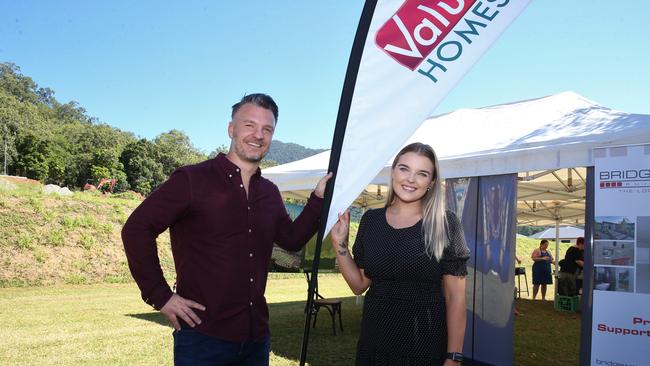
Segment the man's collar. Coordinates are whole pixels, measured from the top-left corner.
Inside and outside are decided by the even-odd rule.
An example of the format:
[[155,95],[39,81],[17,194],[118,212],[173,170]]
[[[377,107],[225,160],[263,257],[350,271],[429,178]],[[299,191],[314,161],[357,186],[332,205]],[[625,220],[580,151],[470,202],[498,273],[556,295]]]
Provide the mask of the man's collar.
[[[231,174],[235,173],[237,174],[241,174],[241,168],[232,162],[227,158],[226,154],[220,152],[214,159],[219,169],[227,174]],[[259,166],[253,176],[261,176],[261,170]]]

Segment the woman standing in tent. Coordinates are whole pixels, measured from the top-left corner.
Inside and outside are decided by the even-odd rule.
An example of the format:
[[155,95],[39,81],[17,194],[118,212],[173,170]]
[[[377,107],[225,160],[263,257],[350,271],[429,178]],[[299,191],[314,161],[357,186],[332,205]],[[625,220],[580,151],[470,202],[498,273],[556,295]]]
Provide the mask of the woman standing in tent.
[[548,250],[548,240],[544,239],[540,243],[539,247],[534,250],[531,256],[534,262],[532,269],[533,277],[533,299],[535,299],[541,285],[541,292],[542,300],[545,300],[546,295],[547,285],[552,283],[551,263],[554,259]]
[[460,365],[466,321],[465,288],[466,264],[469,254],[460,222],[454,213],[445,210],[444,196],[437,159],[431,146],[419,143],[414,143],[402,148],[393,162],[386,208],[367,211],[362,217],[353,250],[354,258],[348,252],[349,212],[339,215],[339,220],[332,229],[332,244],[336,252],[340,270],[354,294],[361,294],[369,288],[365,299],[360,336],[357,347],[356,365]]

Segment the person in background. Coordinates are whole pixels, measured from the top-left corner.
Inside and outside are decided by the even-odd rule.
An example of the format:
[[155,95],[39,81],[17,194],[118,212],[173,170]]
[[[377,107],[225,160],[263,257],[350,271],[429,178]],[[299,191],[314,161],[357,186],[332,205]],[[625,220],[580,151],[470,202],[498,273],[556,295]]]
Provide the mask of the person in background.
[[560,276],[558,282],[558,294],[565,296],[578,296],[578,289],[577,278],[584,265],[584,237],[578,237],[576,243],[568,248],[563,259],[560,264]]
[[542,300],[546,300],[547,284],[552,284],[552,277],[551,264],[553,261],[552,255],[547,251],[548,247],[548,240],[544,239],[540,241],[540,246],[533,251],[531,257],[534,262],[532,267],[533,281],[533,298],[535,300],[541,285],[541,294]]
[[438,161],[432,148],[422,143],[413,143],[403,148],[393,161],[386,208],[367,211],[362,217],[353,249],[354,258],[348,249],[349,212],[342,213],[331,231],[333,248],[336,252],[340,271],[354,293],[359,295],[368,289],[365,299],[355,365],[434,365],[455,366],[461,363],[466,319],[465,289],[469,251],[465,241],[462,225],[454,213],[446,209]]

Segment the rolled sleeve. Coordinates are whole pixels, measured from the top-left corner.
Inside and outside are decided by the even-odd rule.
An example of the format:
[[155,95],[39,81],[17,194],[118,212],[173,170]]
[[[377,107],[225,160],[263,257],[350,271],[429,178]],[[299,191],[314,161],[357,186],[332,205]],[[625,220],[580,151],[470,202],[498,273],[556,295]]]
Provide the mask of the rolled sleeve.
[[323,199],[318,197],[312,192],[306,206],[303,209],[303,210],[293,223],[286,210],[278,189],[277,193],[278,199],[278,204],[282,206],[282,216],[278,224],[274,242],[284,249],[291,251],[298,251],[306,244],[317,231],[320,220],[320,214],[323,203]]

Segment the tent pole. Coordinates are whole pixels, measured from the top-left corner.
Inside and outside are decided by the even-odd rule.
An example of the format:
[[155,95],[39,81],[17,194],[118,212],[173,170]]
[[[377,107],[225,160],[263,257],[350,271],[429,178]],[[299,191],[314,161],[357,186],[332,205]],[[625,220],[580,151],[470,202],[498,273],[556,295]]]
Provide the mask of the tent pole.
[[555,270],[554,269],[555,279],[554,283],[555,285],[555,296],[557,296],[558,292],[558,274],[559,276],[558,269],[559,248],[560,234],[560,221],[558,217],[557,218],[557,213],[556,211],[555,240],[555,256],[554,260]]
[[345,133],[358,72],[365,43],[374,11],[378,0],[367,0],[364,6],[355,37],[345,78],[335,126],[328,171],[335,174],[326,185],[325,198],[321,211],[320,227],[318,232],[308,292],[303,336],[300,357],[300,366],[304,366],[306,362],[311,324],[311,319],[315,290],[317,282],[321,249],[327,223],[327,219],[332,197]]

